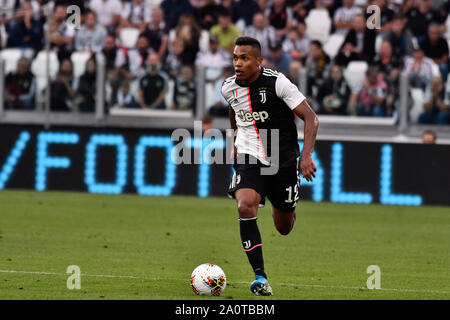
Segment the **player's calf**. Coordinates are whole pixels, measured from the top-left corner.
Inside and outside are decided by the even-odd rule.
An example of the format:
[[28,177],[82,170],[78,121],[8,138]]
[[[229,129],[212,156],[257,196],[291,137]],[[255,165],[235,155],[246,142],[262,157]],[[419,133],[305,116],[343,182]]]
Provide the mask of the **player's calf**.
[[293,229],[296,217],[296,216],[295,212],[289,213],[285,213],[275,209],[273,212],[274,224],[278,232],[282,235],[288,235],[291,231]]

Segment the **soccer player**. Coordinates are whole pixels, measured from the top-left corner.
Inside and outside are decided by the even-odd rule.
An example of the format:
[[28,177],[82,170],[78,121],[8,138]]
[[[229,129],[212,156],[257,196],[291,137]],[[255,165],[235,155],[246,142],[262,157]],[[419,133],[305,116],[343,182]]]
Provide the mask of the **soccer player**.
[[[283,235],[289,234],[295,222],[295,209],[299,196],[299,167],[304,178],[311,182],[315,176],[316,167],[311,157],[314,147],[318,125],[317,117],[298,88],[281,73],[262,67],[261,46],[257,39],[246,37],[240,37],[236,40],[233,55],[235,75],[226,79],[222,86],[222,94],[230,105],[229,114],[231,128],[237,131],[234,142],[233,155],[235,173],[230,184],[229,196],[236,198],[240,224],[240,233],[243,246],[256,277],[249,287],[255,295],[273,295],[264,268],[261,237],[257,224],[257,209],[267,196],[272,205],[272,214],[276,229]],[[264,143],[261,134],[262,129],[267,130],[267,141],[270,141],[271,129],[278,129],[279,139],[277,173],[271,175],[263,174],[262,168],[273,165],[268,161],[273,143]],[[294,113],[305,122],[304,131],[304,144],[299,164],[300,155]],[[274,159],[272,154],[270,159]]]

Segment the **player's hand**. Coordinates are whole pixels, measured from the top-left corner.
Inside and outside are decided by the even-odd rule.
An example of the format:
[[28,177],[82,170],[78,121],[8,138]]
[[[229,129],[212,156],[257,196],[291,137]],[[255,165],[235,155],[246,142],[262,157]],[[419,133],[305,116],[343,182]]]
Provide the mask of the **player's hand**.
[[312,182],[315,177],[315,173],[317,169],[313,161],[311,156],[302,156],[300,166],[300,168],[302,175],[307,181]]

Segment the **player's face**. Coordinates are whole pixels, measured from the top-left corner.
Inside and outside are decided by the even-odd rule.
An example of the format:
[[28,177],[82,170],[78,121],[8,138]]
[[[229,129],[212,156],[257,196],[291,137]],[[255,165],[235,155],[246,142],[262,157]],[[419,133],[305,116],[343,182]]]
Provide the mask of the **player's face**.
[[260,65],[263,59],[259,56],[257,57],[252,47],[248,45],[239,45],[235,47],[233,54],[233,64],[235,71],[236,79],[240,81],[247,81],[254,78],[257,73],[258,73]]

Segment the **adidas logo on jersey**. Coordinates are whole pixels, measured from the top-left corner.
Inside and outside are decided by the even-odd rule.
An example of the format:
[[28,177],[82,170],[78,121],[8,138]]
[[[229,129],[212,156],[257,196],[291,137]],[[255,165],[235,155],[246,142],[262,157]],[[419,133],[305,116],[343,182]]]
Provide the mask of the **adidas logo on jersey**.
[[255,112],[252,113],[252,112],[241,110],[236,114],[242,121],[247,122],[258,121],[265,122],[265,120],[269,118],[269,115],[267,111]]

